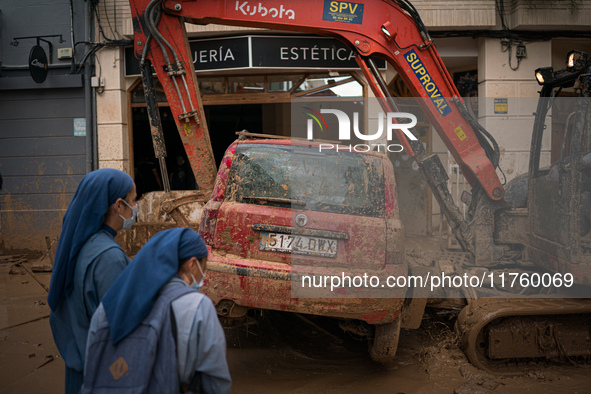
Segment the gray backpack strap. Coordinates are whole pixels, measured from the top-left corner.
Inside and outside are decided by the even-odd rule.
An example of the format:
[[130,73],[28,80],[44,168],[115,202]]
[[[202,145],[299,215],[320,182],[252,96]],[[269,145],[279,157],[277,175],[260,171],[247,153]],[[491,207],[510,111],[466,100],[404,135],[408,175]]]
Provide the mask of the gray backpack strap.
[[[195,371],[189,385],[185,386],[181,386],[181,392],[184,393],[189,392],[194,394],[198,394],[202,392],[201,381],[201,372]],[[178,348],[178,332],[176,318],[174,311],[171,304],[170,310],[171,322],[172,331],[175,342]]]
[[167,302],[169,305],[173,301],[182,296],[189,293],[196,292],[198,291],[183,283],[177,282],[170,282],[164,286],[159,293],[157,301]]

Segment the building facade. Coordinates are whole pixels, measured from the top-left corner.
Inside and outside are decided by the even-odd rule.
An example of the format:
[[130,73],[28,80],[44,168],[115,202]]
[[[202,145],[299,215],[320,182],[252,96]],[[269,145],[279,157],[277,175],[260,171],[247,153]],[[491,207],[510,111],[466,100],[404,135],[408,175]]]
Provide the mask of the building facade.
[[92,112],[93,105],[91,92],[85,88],[85,76],[90,79],[90,71],[81,64],[87,48],[83,43],[74,47],[73,42],[89,41],[88,32],[90,19],[86,2],[61,0],[50,2],[27,0],[16,2],[1,0],[0,6],[0,172],[3,178],[3,187],[0,193],[0,245],[20,249],[41,249],[45,247],[45,236],[54,238],[60,231],[62,217],[82,177],[92,166],[92,150],[86,132],[93,123]]

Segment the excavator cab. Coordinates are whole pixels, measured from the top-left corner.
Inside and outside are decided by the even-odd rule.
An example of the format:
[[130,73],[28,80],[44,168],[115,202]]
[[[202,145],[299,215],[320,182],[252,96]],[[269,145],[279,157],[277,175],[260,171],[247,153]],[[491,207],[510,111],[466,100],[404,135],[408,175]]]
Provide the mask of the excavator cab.
[[[472,300],[459,314],[456,326],[463,349],[473,365],[494,373],[518,374],[523,372],[521,360],[548,360],[569,357],[589,357],[591,353],[591,342],[589,338],[591,306],[588,293],[591,280],[591,233],[589,212],[591,199],[591,62],[586,54],[574,51],[568,54],[566,69],[556,71],[549,67],[536,70],[536,78],[542,87],[535,116],[530,153],[529,172],[507,183],[505,202],[508,208],[502,208],[495,213],[495,244],[513,245],[514,262],[520,264],[512,268],[521,270],[520,281],[523,291],[513,299],[504,298]],[[542,142],[548,139],[547,133],[551,132],[551,116],[556,114],[558,100],[564,100],[560,107],[569,109],[560,155],[550,166],[543,165]],[[575,97],[559,97],[562,89],[574,87]]]
[[[536,75],[542,88],[536,114],[530,156],[528,188],[528,245],[529,259],[538,265],[556,272],[576,272],[575,283],[586,285],[591,284],[591,224],[590,220],[591,188],[591,118],[590,78],[591,64],[586,53],[573,51],[567,55],[567,69],[555,71],[550,68],[538,69]],[[545,135],[551,131],[550,124],[553,106],[556,110],[557,102],[568,114],[562,142],[560,158],[548,167],[541,166],[541,146]],[[577,97],[558,97],[563,88],[573,87]]]

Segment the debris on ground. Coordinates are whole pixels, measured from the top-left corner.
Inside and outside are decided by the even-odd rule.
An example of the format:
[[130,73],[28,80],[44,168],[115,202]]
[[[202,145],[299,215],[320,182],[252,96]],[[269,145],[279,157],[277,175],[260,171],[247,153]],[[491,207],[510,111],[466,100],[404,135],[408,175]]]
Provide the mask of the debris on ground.
[[32,264],[31,266],[31,270],[34,272],[52,272],[53,266],[49,264]]
[[454,390],[454,394],[490,393],[497,389],[502,383],[496,378],[483,371],[481,371],[470,365],[462,365],[460,368],[460,374],[467,380],[465,382]]
[[22,267],[18,264],[16,264],[12,266],[9,271],[9,275],[24,275],[26,274],[26,270],[22,269]]
[[23,254],[16,254],[14,255],[0,255],[0,264],[10,264],[17,263],[19,262],[27,259],[27,256]]

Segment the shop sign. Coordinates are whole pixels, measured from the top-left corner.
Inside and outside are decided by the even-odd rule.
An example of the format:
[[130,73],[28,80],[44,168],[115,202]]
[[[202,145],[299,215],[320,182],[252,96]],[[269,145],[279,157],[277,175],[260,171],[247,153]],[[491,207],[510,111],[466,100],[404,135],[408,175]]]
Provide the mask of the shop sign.
[[[291,69],[314,69],[349,70],[358,68],[355,58],[355,52],[336,39],[323,37],[262,36],[243,36],[227,38],[196,40],[190,41],[190,47],[196,72],[205,71],[258,68]],[[125,48],[125,72],[126,76],[140,75],[139,61],[133,56],[133,48]],[[382,59],[373,58],[379,68],[385,69],[387,63]]]
[[42,47],[38,45],[34,45],[31,50],[29,57],[29,67],[30,73],[32,77],[35,82],[40,84],[44,82],[47,76],[48,70],[48,63],[46,54]]
[[[355,60],[356,53],[344,44],[336,39],[323,37],[282,37],[252,36],[252,67],[318,69],[346,69],[350,70],[359,68]],[[383,70],[386,66],[386,62],[382,59],[372,58],[377,66]]]

